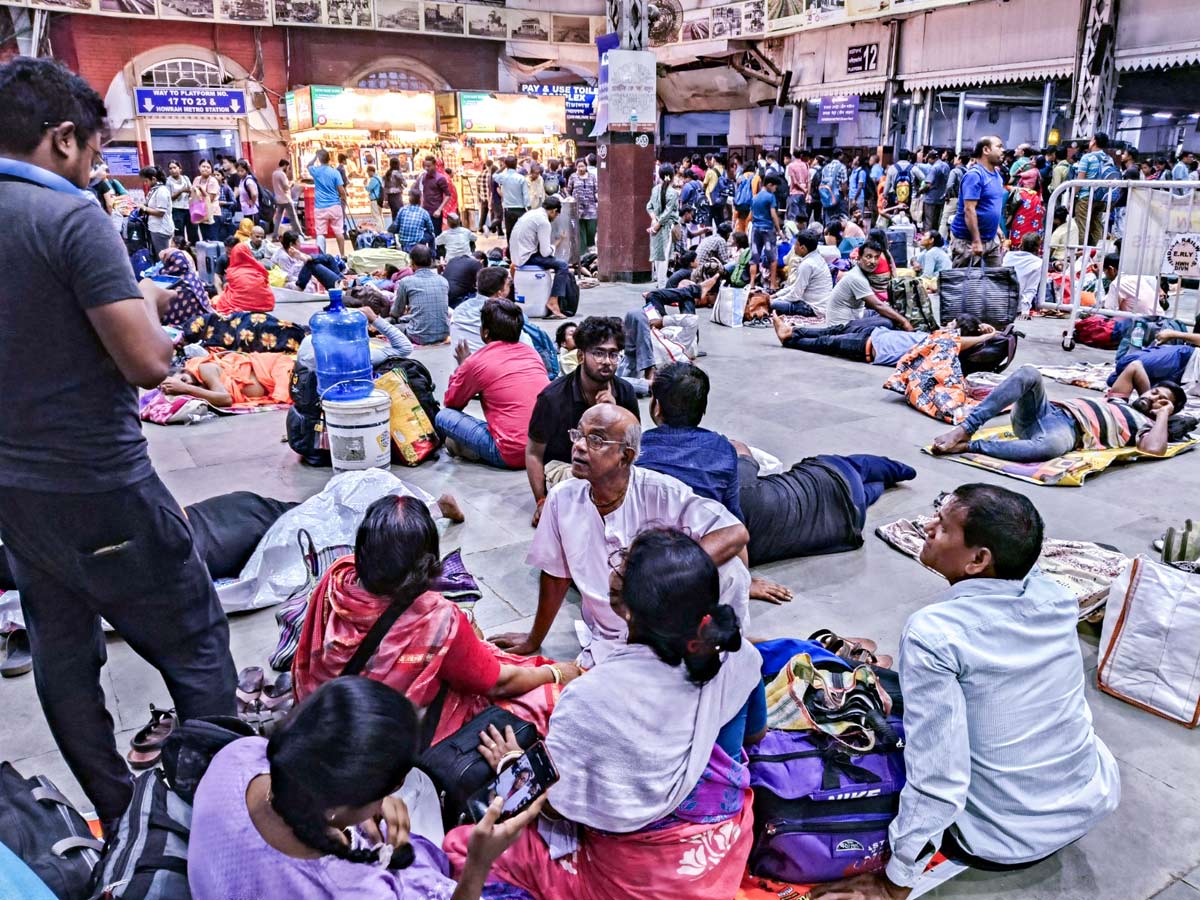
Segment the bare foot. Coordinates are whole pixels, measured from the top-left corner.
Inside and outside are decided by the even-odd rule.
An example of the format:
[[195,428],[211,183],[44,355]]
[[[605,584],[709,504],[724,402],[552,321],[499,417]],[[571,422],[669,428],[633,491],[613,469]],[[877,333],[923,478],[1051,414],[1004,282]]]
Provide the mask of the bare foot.
[[546,314],[542,318],[553,320],[565,319],[568,318],[560,309],[556,298],[550,298],[547,304]]
[[933,455],[946,455],[966,452],[969,448],[969,436],[962,426],[957,426],[949,431],[935,438],[931,447]]
[[438,508],[446,519],[453,523],[464,523],[465,517],[455,498],[449,494],[445,494],[437,499]]
[[777,337],[783,345],[792,335],[794,330],[792,326],[784,322],[778,313],[773,311],[771,314],[771,320]]

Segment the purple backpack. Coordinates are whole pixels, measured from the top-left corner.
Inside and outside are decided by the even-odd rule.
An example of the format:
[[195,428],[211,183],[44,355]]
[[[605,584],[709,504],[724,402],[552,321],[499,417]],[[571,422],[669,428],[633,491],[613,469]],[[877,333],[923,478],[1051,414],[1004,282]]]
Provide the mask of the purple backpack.
[[872,752],[849,756],[820,732],[772,730],[749,751],[749,767],[754,795],[755,840],[749,862],[750,874],[800,884],[827,882],[882,869],[886,861],[888,827],[897,812],[900,792],[905,783],[902,722],[893,716],[889,721],[901,739],[894,745],[879,744]]

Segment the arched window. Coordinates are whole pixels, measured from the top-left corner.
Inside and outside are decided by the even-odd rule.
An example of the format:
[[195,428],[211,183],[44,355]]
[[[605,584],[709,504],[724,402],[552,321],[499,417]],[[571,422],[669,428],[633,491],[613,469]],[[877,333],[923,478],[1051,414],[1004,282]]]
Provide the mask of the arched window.
[[172,59],[157,63],[141,73],[141,85],[145,87],[221,87],[225,81],[220,67],[212,63],[194,59]]
[[408,91],[429,92],[438,88],[425,76],[409,70],[397,68],[386,68],[373,71],[359,78],[356,86],[361,88],[400,91]]

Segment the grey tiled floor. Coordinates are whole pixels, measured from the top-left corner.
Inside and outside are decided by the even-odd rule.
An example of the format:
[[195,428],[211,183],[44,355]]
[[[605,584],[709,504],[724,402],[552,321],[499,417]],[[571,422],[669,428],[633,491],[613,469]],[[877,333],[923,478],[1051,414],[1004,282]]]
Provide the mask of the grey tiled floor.
[[[918,450],[944,427],[907,408],[899,396],[880,390],[886,370],[781,349],[769,330],[714,328],[702,326],[703,361],[714,387],[705,424],[791,461],[819,452],[888,454],[914,465],[920,477],[884,496],[869,512],[865,546],[854,553],[779,562],[761,570],[796,591],[790,606],[755,605],[752,632],[756,637],[803,636],[821,626],[877,637],[883,652],[893,652],[905,618],[940,589],[939,578],[884,545],[871,532],[880,523],[925,512],[938,493],[967,481],[988,481],[1026,492],[1038,504],[1052,536],[1109,542],[1129,554],[1142,553],[1166,525],[1200,513],[1200,454],[1187,454],[1172,462],[1140,463],[1104,474],[1081,490],[1028,485],[923,455]],[[1088,682],[1098,732],[1120,760],[1124,795],[1118,812],[1089,836],[1033,870],[1004,876],[968,873],[938,890],[938,897],[1070,898],[1074,900],[1135,900],[1157,896],[1175,900],[1200,900],[1200,736],[1102,695]],[[446,533],[443,550],[461,546],[466,564],[485,586],[477,617],[487,633],[526,627],[536,606],[536,574],[523,565],[533,507],[524,475],[460,463],[445,455],[416,469],[395,468],[395,474],[436,494],[447,490],[457,496],[469,520]],[[330,473],[301,467],[283,442],[283,414],[271,413],[172,428],[146,427],[154,461],[166,484],[184,504],[230,490],[247,489],[287,499],[302,499],[320,490]],[[14,760],[23,772],[45,772],[75,799],[83,800],[58,756],[39,709],[30,677],[0,683],[0,757]],[[158,676],[119,639],[110,639],[104,686],[123,742],[143,723],[148,703],[168,700]],[[238,665],[262,664],[278,638],[271,610],[236,617],[232,624],[233,651]],[[1058,349],[1060,323],[1042,320],[1029,323],[1018,361],[1103,360],[1112,356],[1082,347],[1068,355]],[[585,313],[621,313],[637,302],[636,288],[608,285],[582,293]],[[550,654],[572,655],[577,605],[566,605],[547,644]],[[446,346],[417,350],[443,390],[453,361]],[[1090,678],[1094,677],[1096,636],[1081,633]],[[280,316],[305,319],[314,305],[282,306]],[[1052,384],[1052,396],[1071,396],[1076,390]]]

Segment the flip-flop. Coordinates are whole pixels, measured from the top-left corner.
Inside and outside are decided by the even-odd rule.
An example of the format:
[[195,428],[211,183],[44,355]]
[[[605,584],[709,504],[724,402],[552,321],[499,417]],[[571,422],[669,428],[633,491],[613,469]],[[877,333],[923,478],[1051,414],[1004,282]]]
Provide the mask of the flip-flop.
[[264,710],[273,711],[289,707],[294,701],[292,677],[290,672],[284,672],[278,676],[274,682],[264,685],[260,702]]
[[255,666],[243,669],[239,674],[236,695],[238,700],[248,705],[258,700],[263,688],[265,678],[263,668]]

